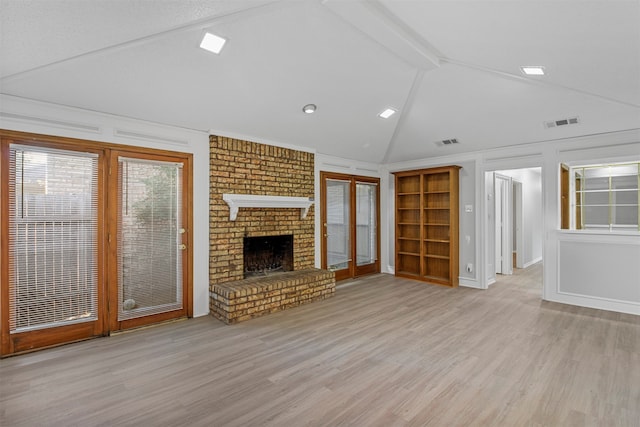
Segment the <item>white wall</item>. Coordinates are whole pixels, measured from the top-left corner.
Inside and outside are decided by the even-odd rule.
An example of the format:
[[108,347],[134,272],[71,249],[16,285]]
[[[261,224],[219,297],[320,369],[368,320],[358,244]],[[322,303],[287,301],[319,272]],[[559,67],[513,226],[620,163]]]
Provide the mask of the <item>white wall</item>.
[[208,251],[209,243],[209,142],[208,133],[167,126],[73,108],[32,101],[0,94],[0,128],[10,130],[128,145],[155,148],[189,153],[193,153],[193,280],[194,316],[202,316],[209,313]]

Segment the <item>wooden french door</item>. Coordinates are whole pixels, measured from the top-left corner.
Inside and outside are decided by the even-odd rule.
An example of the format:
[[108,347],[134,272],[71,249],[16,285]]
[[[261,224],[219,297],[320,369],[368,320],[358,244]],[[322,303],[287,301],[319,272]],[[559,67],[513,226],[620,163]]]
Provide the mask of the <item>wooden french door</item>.
[[1,172],[2,178],[0,218],[2,230],[1,323],[2,337],[1,354],[16,353],[104,334],[106,330],[102,314],[104,310],[104,238],[101,228],[104,218],[104,203],[100,196],[105,189],[104,152],[100,150],[46,144],[32,145],[27,141],[3,138]]
[[380,248],[379,229],[379,179],[375,178],[357,176],[325,172],[321,172],[321,179],[322,267],[334,271],[338,281],[380,271],[379,252]]
[[110,192],[109,199],[110,210],[109,249],[109,325],[111,330],[121,330],[189,315],[188,269],[184,268],[189,265],[188,202],[184,171],[189,168],[184,158],[165,155],[154,155],[123,151],[112,151],[110,155],[110,166],[109,187],[118,190]]
[[121,146],[0,130],[0,355],[7,355],[108,334],[114,331],[192,314],[191,275],[191,155],[139,148],[124,152]]

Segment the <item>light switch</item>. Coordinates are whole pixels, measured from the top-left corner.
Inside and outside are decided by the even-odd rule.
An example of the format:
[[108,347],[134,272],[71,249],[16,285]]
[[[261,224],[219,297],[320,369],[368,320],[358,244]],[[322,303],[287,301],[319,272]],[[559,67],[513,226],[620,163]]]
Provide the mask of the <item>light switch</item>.
[[465,205],[465,212],[470,213],[474,212],[473,211],[473,205],[469,204]]

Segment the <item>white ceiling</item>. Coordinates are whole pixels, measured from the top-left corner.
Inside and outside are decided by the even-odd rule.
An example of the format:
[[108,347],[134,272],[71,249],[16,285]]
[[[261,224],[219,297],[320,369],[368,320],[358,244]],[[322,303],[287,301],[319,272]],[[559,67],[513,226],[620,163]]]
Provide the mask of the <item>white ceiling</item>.
[[[573,0],[365,1],[331,0],[267,1],[251,0],[0,0],[0,93],[222,134],[241,135],[260,141],[272,141],[316,149],[320,153],[377,163],[395,162],[584,135],[640,128],[640,0]],[[205,30],[229,39],[221,55],[215,55],[197,48]],[[545,65],[547,76],[525,78],[518,69],[523,65]],[[580,124],[546,129],[543,122],[577,116]],[[400,111],[386,121],[376,115],[389,105]],[[317,103],[317,113],[305,116],[301,110],[306,103]],[[457,137],[459,145],[441,147],[436,141]]]

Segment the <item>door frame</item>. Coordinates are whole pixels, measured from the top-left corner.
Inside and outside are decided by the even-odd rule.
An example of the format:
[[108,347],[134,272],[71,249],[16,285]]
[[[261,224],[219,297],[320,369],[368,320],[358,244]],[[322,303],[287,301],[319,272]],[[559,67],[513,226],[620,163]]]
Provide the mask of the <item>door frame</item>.
[[[348,266],[346,269],[335,271],[337,281],[380,272],[380,179],[378,178],[345,174],[341,173],[320,171],[320,197],[321,203],[320,216],[321,238],[321,268],[327,269],[327,235],[326,231],[327,217],[327,209],[326,202],[327,198],[326,189],[326,181],[331,179],[350,182],[350,194],[349,231],[351,245]],[[375,262],[361,266],[357,266],[356,245],[357,240],[356,209],[356,183],[368,183],[376,185],[376,246],[377,256]]]
[[[193,154],[143,147],[93,141],[81,139],[38,134],[0,129],[0,357],[102,336],[106,336],[115,331],[109,323],[110,303],[108,296],[110,288],[118,288],[111,271],[118,268],[107,254],[117,247],[114,241],[109,247],[109,235],[116,226],[117,213],[111,207],[111,198],[117,191],[109,192],[111,155],[113,151],[124,151],[141,155],[181,158],[184,162],[183,175],[183,190],[185,194],[183,201],[183,227],[185,231],[183,238],[188,250],[183,251],[183,295],[186,317],[193,318]],[[19,340],[12,339],[9,329],[9,264],[9,199],[8,195],[9,165],[9,147],[11,143],[73,151],[99,153],[98,170],[99,190],[97,239],[98,243],[98,319],[94,322],[87,322],[50,328],[28,332],[32,337],[28,339],[21,337],[22,333],[14,334]],[[123,327],[134,327],[139,326],[132,322]],[[154,321],[168,320],[159,315]]]

